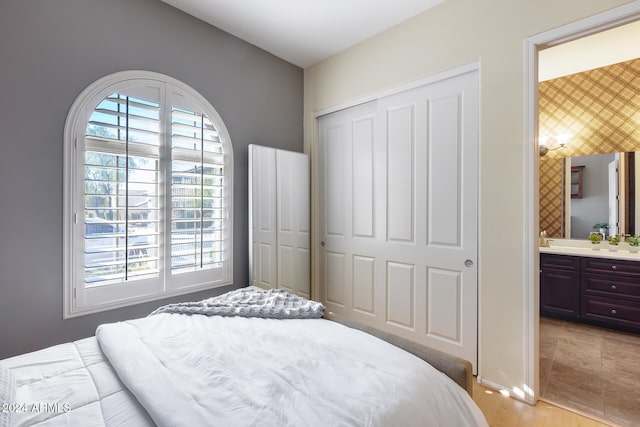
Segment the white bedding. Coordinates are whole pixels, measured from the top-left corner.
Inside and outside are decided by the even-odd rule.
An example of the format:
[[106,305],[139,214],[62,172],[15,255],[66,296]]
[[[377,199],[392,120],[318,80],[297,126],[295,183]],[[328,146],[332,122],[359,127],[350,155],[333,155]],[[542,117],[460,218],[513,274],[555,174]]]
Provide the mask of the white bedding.
[[95,337],[85,339],[52,347],[0,361],[2,365],[10,369],[16,381],[15,401],[5,404],[4,410],[11,413],[13,426],[95,426],[153,426],[154,424],[145,411],[136,400],[123,386],[109,364],[105,359]]
[[414,356],[371,336],[324,319],[287,320],[168,314],[154,316],[100,327],[96,333],[100,343],[93,337],[0,361],[0,365],[9,368],[16,381],[15,405],[25,405],[12,413],[14,426],[147,426],[156,424],[165,426],[487,426],[486,421],[467,393],[444,375]]
[[141,319],[99,326],[96,335],[103,350],[121,379],[158,425],[276,426],[486,426],[483,415],[465,391],[444,375],[416,357],[383,341],[361,332],[324,319],[288,320],[194,316],[162,314]]

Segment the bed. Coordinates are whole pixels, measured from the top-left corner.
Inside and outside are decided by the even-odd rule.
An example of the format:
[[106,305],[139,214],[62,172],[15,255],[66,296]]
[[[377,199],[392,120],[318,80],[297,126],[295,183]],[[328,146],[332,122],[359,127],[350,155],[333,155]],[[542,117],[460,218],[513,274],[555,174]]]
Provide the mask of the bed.
[[484,417],[471,398],[471,372],[469,363],[383,333],[327,314],[322,318],[268,318],[250,315],[202,315],[179,312],[160,312],[144,318],[100,326],[95,336],[0,361],[0,427],[37,425],[104,426],[392,426],[487,426]]

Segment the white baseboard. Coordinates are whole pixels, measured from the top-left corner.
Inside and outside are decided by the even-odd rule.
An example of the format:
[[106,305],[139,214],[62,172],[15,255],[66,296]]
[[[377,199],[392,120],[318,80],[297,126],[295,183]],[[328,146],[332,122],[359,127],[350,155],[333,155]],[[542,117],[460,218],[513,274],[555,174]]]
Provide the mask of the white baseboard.
[[523,393],[519,390],[516,391],[504,386],[485,379],[478,376],[477,379],[478,383],[481,385],[494,390],[500,393],[505,396],[510,397],[528,404],[531,405],[535,405],[537,401],[532,395]]

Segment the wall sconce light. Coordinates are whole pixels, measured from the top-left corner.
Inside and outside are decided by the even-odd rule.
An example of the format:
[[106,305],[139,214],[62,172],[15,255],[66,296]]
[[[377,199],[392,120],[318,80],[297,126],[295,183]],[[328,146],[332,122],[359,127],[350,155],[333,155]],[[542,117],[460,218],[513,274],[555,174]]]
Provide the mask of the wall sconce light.
[[[572,137],[572,135],[567,133],[568,134],[562,134],[551,137],[549,136],[540,136],[538,140],[539,142],[539,154],[541,157],[547,154],[549,151],[553,151],[564,147]],[[555,141],[555,145],[551,144]]]

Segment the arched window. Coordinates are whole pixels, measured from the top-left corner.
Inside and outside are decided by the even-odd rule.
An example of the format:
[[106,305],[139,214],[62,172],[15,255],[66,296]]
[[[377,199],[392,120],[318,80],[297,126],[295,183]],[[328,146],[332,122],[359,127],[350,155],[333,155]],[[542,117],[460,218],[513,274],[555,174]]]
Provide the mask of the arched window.
[[64,213],[64,316],[70,317],[232,283],[232,235],[233,155],[231,141],[223,121],[207,100],[185,84],[164,75],[142,71],[124,71],[107,76],[92,84],[81,93],[70,109],[65,126]]

